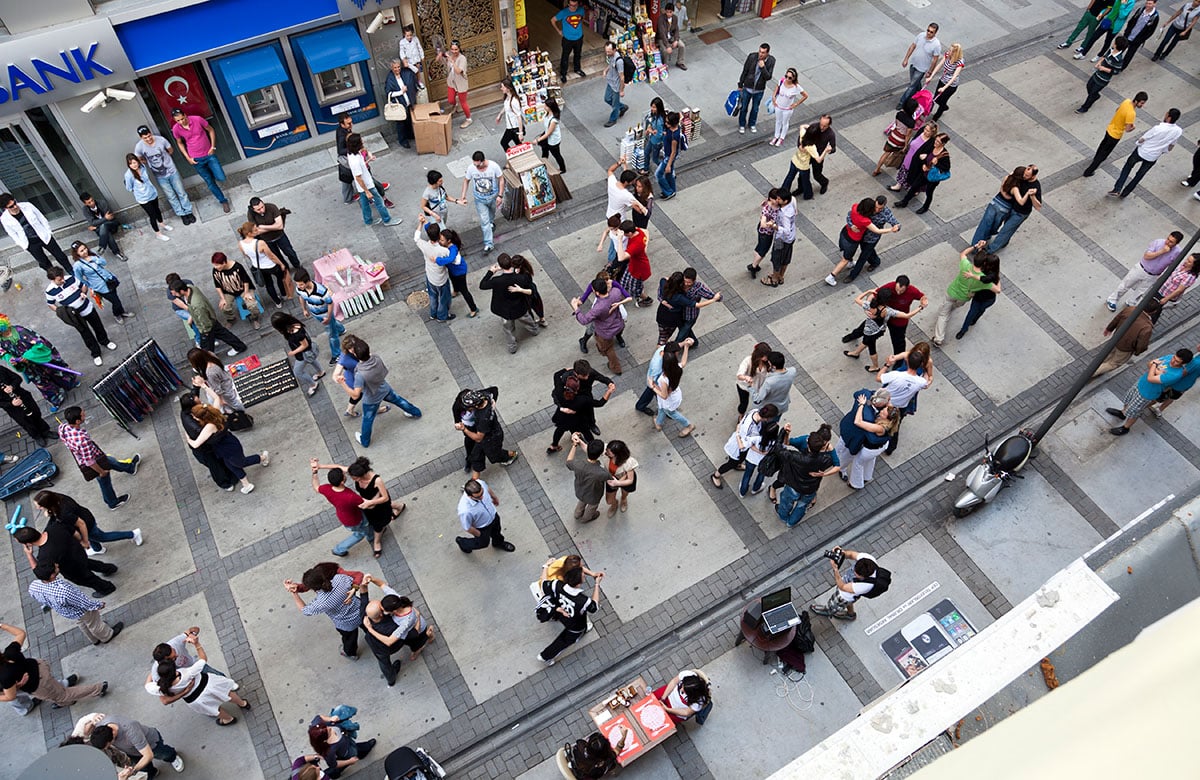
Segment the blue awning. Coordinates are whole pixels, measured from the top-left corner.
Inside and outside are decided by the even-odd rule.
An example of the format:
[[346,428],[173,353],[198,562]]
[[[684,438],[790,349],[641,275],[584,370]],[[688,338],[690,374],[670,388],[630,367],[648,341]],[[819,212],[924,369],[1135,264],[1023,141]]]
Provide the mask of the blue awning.
[[311,72],[317,74],[352,63],[356,63],[369,59],[370,55],[353,25],[343,25],[293,38],[307,63]]
[[217,58],[214,63],[226,80],[231,94],[235,96],[287,81],[289,77],[274,46],[266,46],[225,57]]

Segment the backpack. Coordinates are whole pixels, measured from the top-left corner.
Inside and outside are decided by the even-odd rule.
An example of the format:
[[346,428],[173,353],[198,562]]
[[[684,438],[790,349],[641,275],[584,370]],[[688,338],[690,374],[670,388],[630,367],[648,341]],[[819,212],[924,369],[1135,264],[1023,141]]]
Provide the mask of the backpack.
[[636,73],[636,67],[631,57],[624,55],[620,55],[623,63],[623,83],[628,84],[633,83]]
[[873,599],[883,594],[889,589],[892,579],[892,573],[877,564],[876,572],[874,576],[866,578],[861,578],[861,582],[871,583],[873,587],[869,593],[863,594],[863,598]]
[[781,427],[774,446],[768,450],[758,465],[758,469],[761,474],[768,477],[774,476],[779,472],[781,465],[781,455],[786,444],[786,433]]
[[805,664],[804,655],[815,651],[816,641],[808,611],[802,611],[800,617],[800,622],[796,627],[796,632],[792,641],[777,653],[779,658],[785,665],[785,670],[790,669],[801,673],[805,673]]

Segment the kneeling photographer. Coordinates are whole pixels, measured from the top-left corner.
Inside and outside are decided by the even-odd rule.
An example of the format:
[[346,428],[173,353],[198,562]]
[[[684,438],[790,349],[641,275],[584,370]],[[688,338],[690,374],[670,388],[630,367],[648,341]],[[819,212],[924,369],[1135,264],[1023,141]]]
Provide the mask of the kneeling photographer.
[[[891,572],[879,566],[874,557],[868,554],[838,547],[823,553],[832,566],[837,587],[825,605],[812,604],[810,608],[813,613],[837,619],[853,620],[857,618],[853,603],[860,597],[875,598],[887,591],[890,586],[892,577]],[[850,579],[845,580],[839,568],[846,559],[854,561]]]

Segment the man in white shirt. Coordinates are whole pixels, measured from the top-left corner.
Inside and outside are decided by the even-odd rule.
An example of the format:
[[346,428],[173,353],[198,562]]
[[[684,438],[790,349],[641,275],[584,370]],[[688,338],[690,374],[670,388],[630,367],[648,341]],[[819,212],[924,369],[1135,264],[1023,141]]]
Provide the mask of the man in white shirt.
[[497,209],[503,202],[505,183],[502,170],[498,164],[487,159],[483,152],[476,150],[472,156],[472,165],[464,172],[463,184],[460,199],[465,202],[469,186],[474,194],[474,202],[481,227],[484,245],[483,252],[488,253],[494,249],[494,238],[493,233]]
[[[1172,149],[1183,132],[1177,123],[1181,113],[1178,108],[1170,108],[1160,123],[1148,131],[1137,140],[1135,148],[1127,159],[1118,178],[1107,196],[1124,198],[1129,195],[1159,158]],[[1125,182],[1133,168],[1139,162],[1140,166],[1127,185]]]
[[430,318],[440,322],[447,322],[455,317],[449,310],[451,299],[451,285],[447,267],[451,261],[449,248],[440,245],[437,241],[441,231],[436,223],[427,224],[427,216],[422,213],[414,237],[414,241],[424,257]]
[[[622,222],[630,219],[632,212],[636,209],[641,215],[646,215],[646,208],[636,197],[631,189],[638,178],[636,171],[623,170],[619,178],[615,174],[617,169],[625,165],[626,159],[622,156],[617,162],[610,166],[607,172],[607,196],[606,219],[619,215]],[[610,264],[614,263],[617,258],[615,246],[610,242],[608,253],[608,259]]]
[[902,67],[908,67],[910,82],[896,105],[896,111],[901,110],[906,100],[921,89],[922,85],[929,81],[935,71],[942,53],[942,45],[936,36],[939,29],[938,23],[930,23],[924,32],[917,35],[914,41],[909,47],[902,61]]
[[881,385],[891,393],[891,403],[898,412],[898,423],[884,454],[889,455],[894,452],[898,443],[899,428],[907,412],[907,408],[919,392],[931,386],[933,378],[933,366],[931,357],[927,358],[923,352],[905,353],[906,370],[901,371],[893,369],[893,365],[900,356],[893,355],[886,359],[883,370],[878,373],[877,378]]
[[69,268],[71,263],[62,249],[53,237],[48,221],[39,209],[30,202],[19,202],[9,193],[0,193],[0,221],[9,237],[19,246],[29,252],[43,270],[48,271],[53,267],[45,252],[47,248],[61,266]]

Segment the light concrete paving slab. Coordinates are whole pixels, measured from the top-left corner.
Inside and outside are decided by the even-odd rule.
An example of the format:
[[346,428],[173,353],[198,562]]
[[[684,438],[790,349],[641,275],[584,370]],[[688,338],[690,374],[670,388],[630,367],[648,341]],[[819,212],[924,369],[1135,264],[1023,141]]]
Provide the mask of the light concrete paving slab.
[[[819,37],[844,42],[853,42],[853,53],[876,71],[886,77],[901,78],[906,70],[900,67],[907,46],[920,29],[921,21],[911,26],[911,31],[872,4],[861,0],[851,0],[840,7],[824,5],[805,10],[804,20],[809,28],[819,31]],[[897,89],[898,97],[902,89]]]
[[[165,707],[143,687],[153,664],[152,651],[155,646],[193,626],[201,627],[200,637],[212,668],[228,673],[231,661],[220,646],[210,613],[203,595],[198,594],[173,605],[169,614],[129,625],[113,643],[98,648],[89,646],[63,659],[63,673],[75,673],[86,681],[107,680],[111,687],[103,702],[94,699],[81,702],[70,709],[73,720],[91,712],[119,713],[159,729],[164,740],[183,755],[188,771],[198,777],[217,777],[228,771],[228,756],[254,756],[254,746],[247,724],[259,716],[256,710],[242,712],[231,701],[221,708],[241,721],[232,727],[220,728],[208,717],[193,711],[181,700]],[[254,760],[240,761],[239,776],[263,778],[262,770]],[[265,705],[243,690],[252,707]],[[159,762],[160,773],[167,767]]]
[[[1169,107],[1178,107],[1184,117],[1200,106],[1200,92],[1190,83],[1167,68],[1152,62],[1144,55],[1147,46],[1142,46],[1132,67],[1122,71],[1123,75],[1132,75],[1131,80],[1120,85],[1125,97],[1131,97],[1137,90],[1144,90],[1152,97],[1148,107],[1154,121],[1139,128],[1138,135],[1160,120]],[[1200,60],[1195,51],[1184,46],[1177,46],[1168,61],[1182,72],[1195,74]]]
[[1028,256],[1012,258],[1013,262],[1001,262],[1001,270],[1009,281],[1013,282],[1056,322],[1087,348],[1095,347],[1105,340],[1103,331],[1113,316],[1104,305],[1104,295],[1097,295],[1094,291],[1115,289],[1120,279],[1088,254],[1052,223],[1045,222],[1039,232],[1038,261]]
[[[621,776],[643,780],[679,780],[680,776],[671,762],[670,756],[665,749],[657,749],[645,755],[632,764],[620,770]],[[556,757],[551,757],[518,776],[515,780],[561,780],[563,776],[558,768]]]
[[[1096,147],[1104,137],[1106,125],[1123,97],[1109,89],[1103,92],[1099,101],[1085,114],[1077,114],[1074,109],[1082,104],[1086,96],[1085,77],[1078,81],[1071,78],[1045,78],[1047,73],[1059,73],[1060,65],[1053,60],[1060,58],[1073,65],[1070,49],[1059,51],[1051,51],[995,72],[992,77],[1001,84],[1048,115],[1056,125],[1092,149],[1077,160],[1088,163]],[[1123,143],[1118,149],[1127,149]],[[1141,133],[1138,129],[1133,137]]]
[[[980,388],[999,404],[1006,401],[1071,361],[1070,355],[1014,304],[1009,297],[1001,294],[994,305],[962,341],[952,338],[968,311],[964,305],[950,315],[946,344],[940,349],[963,369]],[[945,289],[956,272],[959,249],[942,243],[894,265],[890,270],[896,274],[905,273],[929,296],[930,308],[913,321],[931,338],[937,309],[945,297]],[[1005,365],[1005,371],[995,371],[998,360]],[[935,365],[940,356],[935,352]]]
[[1101,540],[1100,534],[1036,471],[1027,468],[1015,489],[1001,491],[994,504],[981,508],[967,518],[953,522],[949,527],[950,534],[997,587],[1010,603],[1017,604],[1034,592],[1051,576]]
[[[299,580],[304,571],[314,564],[335,559],[328,552],[345,534],[336,530],[290,550],[287,556],[277,557],[231,578],[230,584],[248,640],[288,752],[294,756],[311,750],[306,735],[307,724],[316,713],[326,713],[339,703],[351,703],[360,710],[361,739],[380,737],[381,756],[449,720],[449,714],[424,660],[404,663],[396,686],[388,689],[360,633],[358,661],[340,657],[340,638],[326,615],[304,616],[297,610],[290,595],[281,585],[285,579]],[[380,568],[372,563],[368,544],[356,545],[341,565],[380,576]],[[431,610],[421,610],[440,633],[438,618]],[[352,701],[345,702],[340,692],[353,691]],[[377,598],[380,591],[373,588],[372,597]]]
[[[376,471],[389,479],[441,455],[456,444],[446,438],[447,428],[441,424],[447,401],[457,392],[450,370],[426,327],[427,307],[417,309],[407,306],[393,305],[386,316],[370,316],[352,319],[346,323],[347,332],[362,337],[370,346],[373,354],[380,355],[389,369],[388,382],[398,394],[422,410],[422,419],[406,418],[398,408],[376,418],[372,432],[372,447],[364,449],[354,441],[354,434],[361,430],[361,418],[349,418],[342,415],[349,399],[342,386],[332,381],[332,369],[322,383],[324,392],[328,393],[337,415],[356,451],[370,458]],[[468,318],[466,305],[454,298],[451,310],[458,310],[456,319],[444,327],[467,329],[469,339],[479,332],[485,313],[474,319]],[[323,350],[322,363],[328,358]],[[320,435],[313,431],[314,437],[319,441]]]
[[[45,753],[45,740],[42,725],[40,707],[24,717],[16,715],[9,704],[2,704],[4,731],[8,748],[0,757],[0,775],[7,777],[16,777],[30,764]],[[25,628],[24,620],[19,619],[22,613],[22,599],[29,599],[26,591],[19,586],[12,557],[0,555],[0,611],[7,618],[6,623],[11,622]],[[24,567],[24,558],[13,541],[13,553]],[[5,632],[2,640],[6,644],[13,639]],[[37,656],[26,644],[25,650],[28,656]],[[23,511],[27,511],[27,503]]]
[[[584,525],[571,516],[576,503],[571,475],[564,465],[567,450],[552,456],[545,456],[545,433],[521,442],[531,467],[589,566],[606,572],[602,591],[609,601],[600,608],[615,609],[624,621],[646,612],[744,555],[747,550],[702,489],[668,494],[657,486],[690,484],[693,478],[675,450],[661,440],[664,435],[674,435],[675,428],[664,426],[664,433],[654,432],[650,418],[629,411],[636,396],[623,392],[598,411],[597,422],[606,437],[623,439],[638,462],[638,489],[628,500],[628,511],[608,519],[604,506],[599,519]],[[690,360],[685,375],[684,415],[691,409],[686,398],[690,387],[697,402],[712,382],[695,382]],[[654,587],[646,587],[645,571],[656,572]],[[707,430],[707,423],[697,414],[698,435]],[[723,438],[723,431],[713,431],[712,435]]]
[[[851,410],[855,392],[861,389],[878,387],[877,375],[863,370],[870,365],[866,352],[856,360],[851,360],[841,353],[855,344],[843,344],[838,336],[850,331],[862,321],[862,309],[854,305],[850,290],[845,288],[772,324],[772,328],[792,354],[797,355],[806,372],[815,379],[825,393],[844,411]],[[886,462],[899,464],[935,445],[943,438],[978,417],[978,412],[947,380],[936,376],[938,354],[934,354],[935,384],[921,392],[917,414],[906,419],[902,431],[902,444]],[[891,354],[889,337],[885,334],[877,343],[879,365]],[[925,326],[931,313],[927,310],[913,320]],[[836,434],[839,418],[828,421],[833,427]],[[803,426],[795,434],[807,433],[811,429]]]
[[931,7],[909,0],[883,0],[893,13],[910,19],[910,30],[900,39],[905,44],[898,49],[900,58],[915,35],[925,29],[928,22],[935,19],[939,24],[938,38],[946,49],[956,40],[968,48],[992,40],[1009,31],[974,6],[966,3],[938,2]]
[[689,734],[714,777],[765,777],[813,747],[857,715],[861,703],[820,648],[805,657],[806,673],[799,683],[784,680],[773,664],[764,666],[758,654],[744,645],[726,653],[704,667],[713,685],[714,710],[704,727],[690,726]]
[[[890,551],[869,550],[865,552],[875,555],[880,565],[893,572],[893,584],[885,594],[875,599],[859,599],[856,603],[857,621],[832,620],[833,625],[877,682],[885,691],[902,682],[900,673],[881,648],[882,642],[914,618],[943,599],[950,599],[978,632],[993,622],[992,616],[950,566],[922,536],[915,536]],[[882,625],[876,624],[899,606],[928,589],[926,594]],[[832,592],[830,587],[819,594],[812,602],[824,604]]]
[[[871,78],[854,70],[828,46],[826,41],[812,33],[807,15],[791,14],[749,24],[738,24],[732,29],[758,33],[737,39],[745,41],[747,55],[759,41],[768,41],[785,52],[777,61],[777,78],[781,78],[788,67],[796,67],[799,77],[798,82],[809,95],[809,102],[820,101],[867,83]],[[812,114],[802,107],[792,118],[793,134],[796,124]],[[774,129],[774,117],[767,117],[765,127],[760,127],[760,132]],[[764,97],[763,111],[773,92],[773,86]]]
[[[306,413],[297,414],[296,405],[306,403],[302,389],[295,389],[250,408],[255,420],[254,428],[236,433],[248,455],[269,447],[271,466],[250,466],[246,474],[256,488],[253,493],[243,496],[238,488],[229,493],[216,486],[207,470],[189,454],[188,461],[219,550],[225,555],[255,542],[300,518],[308,517],[329,508],[326,500],[312,491],[307,469],[309,459],[315,457],[328,464],[330,456],[313,417]],[[177,412],[173,417],[180,439],[180,448],[187,446]],[[282,358],[282,347],[279,355],[258,353],[264,364]]]
[[[1029,162],[1030,150],[1036,150],[1036,162],[1045,176],[1077,162],[1080,155],[1050,130],[1031,123],[1018,134],[1014,134],[1007,123],[976,123],[971,125],[970,141],[973,146],[985,154],[1003,170]],[[955,95],[955,102],[970,105],[972,114],[999,117],[1003,116],[1018,117],[1022,113],[979,82],[968,80]]]
[[[491,291],[478,289],[479,281],[490,266],[481,261],[469,275],[469,285],[481,311],[480,316],[470,321],[470,330],[455,333],[483,386],[498,385],[502,388],[499,407],[506,419],[513,420],[523,417],[549,405],[551,386],[547,378],[536,371],[513,371],[513,366],[568,366],[579,356],[578,342],[582,329],[571,315],[569,301],[544,274],[538,273],[534,280],[543,299],[549,328],[540,329],[538,336],[532,336],[520,325],[516,326],[518,354],[509,355],[500,319],[490,312]],[[539,271],[540,267],[530,253],[522,252]],[[444,390],[437,405],[447,409]],[[646,312],[635,307],[629,310],[631,315]],[[451,323],[456,326],[463,316]]]
[[[1067,474],[1117,525],[1123,525],[1169,494],[1183,495],[1192,489],[1200,473],[1170,445],[1162,440],[1144,419],[1133,426],[1129,434],[1118,438],[1107,432],[1120,422],[1103,411],[1107,407],[1121,408],[1121,396],[1136,380],[1138,373],[1130,369],[1103,391],[1091,396],[1083,406],[1078,407],[1071,418],[1060,421],[1040,445]],[[1131,490],[1131,483],[1148,480],[1153,490]]]
[[[731,55],[720,46],[707,46],[691,36],[685,38],[689,70],[685,73],[675,68],[671,68],[666,86],[684,102],[680,105],[667,105],[668,110],[678,110],[683,107],[700,108],[702,121],[701,142],[708,135],[723,136],[736,130],[736,119],[728,117],[724,110],[724,102],[730,90],[734,89],[745,56],[755,44],[751,44],[741,56]],[[631,106],[629,112],[612,130],[622,132],[643,119],[654,96],[653,92],[637,85],[627,88],[625,103]],[[687,155],[682,160],[678,176],[685,177],[680,183],[684,190],[693,179],[687,175]],[[604,110],[603,115],[607,119],[608,110],[603,101],[603,83],[598,82],[595,101]],[[611,146],[614,162],[619,154],[619,143]],[[611,131],[595,129],[597,136]],[[689,144],[689,152],[697,148],[694,144]],[[714,88],[714,84],[720,84],[722,88]],[[703,58],[698,56],[702,50]]]
[[[451,650],[477,702],[484,701],[543,668],[535,656],[557,633],[553,626],[537,623],[528,586],[535,579],[550,553],[563,554],[549,550],[520,497],[503,468],[492,467],[484,478],[500,501],[499,510],[505,538],[518,548],[513,554],[490,548],[466,555],[454,544],[454,538],[463,534],[455,512],[464,480],[458,473],[426,486],[411,497],[407,523],[397,531],[397,539],[428,603],[429,613]],[[527,458],[534,458],[540,439],[524,450]],[[481,609],[480,592],[488,592],[487,607]],[[569,663],[570,649],[558,660]],[[450,581],[466,587],[445,587]]]
[[[104,505],[97,485],[84,480],[69,451],[59,443],[52,444],[52,453],[59,468],[52,490],[71,496],[93,511],[100,528],[110,531],[141,529],[146,543],[138,548],[130,540],[106,544],[106,554],[100,559],[121,568],[117,574],[104,577],[117,585],[117,590],[105,599],[110,608],[127,604],[194,570],[194,564],[187,545],[175,542],[191,531],[185,528],[171,490],[153,431],[148,425],[139,429],[142,441],[134,441],[110,419],[106,420],[98,414],[87,418],[86,426],[96,442],[113,457],[126,458],[138,451],[143,457],[136,475],[113,474],[113,485],[118,494],[129,493],[130,501],[119,510],[111,511]],[[31,525],[44,528],[45,518],[33,514],[32,494],[22,496],[23,515],[31,518]],[[75,623],[54,615],[55,631],[59,634],[74,630]]]
[[[1173,230],[1189,231],[1187,226],[1159,212],[1140,198],[1131,196],[1123,199],[1106,197],[1115,179],[1102,169],[1090,178],[1076,178],[1046,193],[1045,203],[1070,214],[1072,225],[1083,234],[1094,238],[1101,247],[1127,268],[1138,262],[1152,240],[1165,237]],[[1033,221],[1039,219],[1035,213],[1022,225],[1005,251],[1006,260],[1019,251],[1021,257],[1041,262],[1043,257],[1039,240],[1025,236],[1025,232],[1036,225],[1040,236],[1042,226]],[[1104,298],[1115,288],[1115,284],[1095,292]],[[1174,186],[1179,189],[1178,181],[1185,173],[1175,178]],[[1124,162],[1122,157],[1117,163],[1118,167]],[[970,234],[965,234],[966,241],[970,239]],[[1122,229],[1112,229],[1119,224]]]

